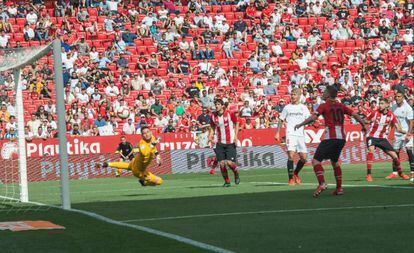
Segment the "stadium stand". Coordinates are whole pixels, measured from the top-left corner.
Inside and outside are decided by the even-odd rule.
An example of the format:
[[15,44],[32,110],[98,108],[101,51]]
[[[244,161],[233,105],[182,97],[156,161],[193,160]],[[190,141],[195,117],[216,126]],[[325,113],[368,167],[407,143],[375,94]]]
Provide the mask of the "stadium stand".
[[[219,96],[227,102],[230,109],[239,111],[243,128],[261,128],[276,127],[279,113],[290,98],[289,91],[295,86],[303,89],[302,101],[313,111],[321,102],[320,95],[327,85],[336,85],[340,91],[342,102],[355,108],[362,115],[374,108],[381,96],[392,98],[395,89],[404,89],[409,103],[413,105],[413,0],[400,1],[326,0],[297,1],[227,0],[145,0],[139,1],[95,0],[21,1],[5,1],[0,9],[0,47],[3,49],[42,45],[56,38],[61,39],[67,113],[66,117],[68,134],[90,136],[99,135],[99,127],[109,125],[113,134],[136,133],[143,124],[148,124],[155,132],[172,131],[181,132],[196,131],[198,125],[209,121],[208,111],[214,108],[213,100]],[[24,69],[23,74],[27,138],[54,138],[56,130],[52,58],[43,58],[39,63]],[[9,71],[0,74],[0,117],[2,138],[13,138],[15,111],[13,97],[13,76]]]

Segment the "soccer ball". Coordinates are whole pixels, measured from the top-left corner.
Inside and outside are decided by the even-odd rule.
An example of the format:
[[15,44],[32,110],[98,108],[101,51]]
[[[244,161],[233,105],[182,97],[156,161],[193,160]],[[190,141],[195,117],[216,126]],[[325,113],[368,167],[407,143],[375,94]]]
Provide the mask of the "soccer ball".
[[129,117],[130,113],[130,111],[128,107],[123,106],[121,107],[117,110],[117,116],[122,119],[127,119]]

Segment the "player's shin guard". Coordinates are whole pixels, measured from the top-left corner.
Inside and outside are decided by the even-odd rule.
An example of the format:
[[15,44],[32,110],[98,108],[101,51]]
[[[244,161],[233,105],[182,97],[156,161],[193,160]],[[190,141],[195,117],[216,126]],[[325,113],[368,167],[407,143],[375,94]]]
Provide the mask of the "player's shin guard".
[[298,175],[301,170],[304,166],[306,161],[301,159],[300,159],[297,164],[294,172],[295,175]]
[[225,183],[230,183],[230,181],[227,170],[226,165],[224,163],[220,163],[220,170],[224,179]]
[[414,157],[413,150],[411,148],[407,148],[406,152],[407,151],[408,158],[409,160],[410,170],[413,175],[414,171]]
[[294,161],[292,160],[288,160],[287,163],[287,167],[288,175],[289,179],[293,179],[294,163]]
[[336,181],[336,188],[338,189],[342,188],[342,171],[340,166],[338,166],[334,168],[334,174]]
[[372,152],[368,152],[366,157],[367,161],[367,175],[370,175],[371,173],[373,160],[374,158],[374,156]]
[[323,185],[325,182],[324,174],[324,170],[321,164],[316,164],[318,165],[314,165],[314,171],[318,181],[319,185]]

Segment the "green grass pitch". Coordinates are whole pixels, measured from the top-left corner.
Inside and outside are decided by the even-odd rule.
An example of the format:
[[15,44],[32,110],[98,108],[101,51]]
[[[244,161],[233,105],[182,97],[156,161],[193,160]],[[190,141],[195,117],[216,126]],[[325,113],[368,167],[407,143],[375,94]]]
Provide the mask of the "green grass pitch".
[[[304,168],[302,175],[303,185],[288,187],[286,169],[260,169],[241,172],[242,184],[228,188],[222,188],[222,179],[220,175],[192,174],[164,176],[164,184],[160,187],[141,187],[135,178],[129,177],[72,181],[71,186],[72,207],[99,214],[114,220],[147,227],[177,235],[234,252],[317,252],[412,252],[414,245],[412,237],[414,229],[414,185],[404,180],[384,180],[385,176],[390,172],[390,164],[374,164],[374,183],[365,183],[365,165],[343,166],[344,196],[332,196],[333,185],[317,199],[312,198],[312,193],[316,186],[316,178],[310,167]],[[129,228],[111,224],[80,214],[52,208],[47,210],[42,208],[37,211],[0,212],[0,221],[29,220],[47,220],[66,227],[62,230],[16,232],[0,231],[0,252],[178,252],[209,252],[203,249],[170,239]],[[56,182],[30,184],[31,200],[52,203],[57,203],[59,197]],[[325,166],[327,183],[334,184],[334,179],[331,167]]]

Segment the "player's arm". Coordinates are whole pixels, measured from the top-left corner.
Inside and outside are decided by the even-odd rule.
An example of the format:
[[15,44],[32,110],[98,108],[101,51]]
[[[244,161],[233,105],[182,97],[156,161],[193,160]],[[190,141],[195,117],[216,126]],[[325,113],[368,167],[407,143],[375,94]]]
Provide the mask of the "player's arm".
[[409,125],[408,123],[408,127],[409,126],[406,136],[406,141],[409,141],[411,138],[413,134],[414,128],[414,112],[412,108],[410,111],[409,109],[408,117],[407,117]]
[[395,127],[397,132],[403,134],[404,134],[408,133],[404,131],[401,126],[398,122],[391,122],[390,126],[391,130],[394,126]]
[[237,118],[235,114],[234,113],[230,116],[232,116],[232,120],[234,125],[235,132],[234,143],[237,144],[238,138],[238,134],[240,129],[239,128],[239,123]]
[[157,139],[152,142],[151,145],[153,149],[153,152],[155,156],[157,165],[160,166],[161,166],[162,160],[160,155],[156,147],[157,144],[161,141],[161,137],[157,137]]
[[409,119],[409,128],[406,135],[406,141],[409,141],[413,134],[414,122],[414,120],[413,119]]
[[279,141],[280,139],[280,132],[283,126],[284,121],[283,120],[279,118],[279,120],[276,132],[274,137],[276,141]]
[[361,130],[362,132],[366,132],[366,127],[364,126],[368,123],[363,119],[362,119],[360,115],[358,113],[354,112],[350,115],[361,125]]
[[301,123],[296,125],[295,127],[295,131],[296,130],[304,126],[308,125],[312,123],[318,119],[318,115],[316,114],[312,114],[311,116],[306,119]]
[[283,126],[284,121],[286,120],[287,114],[287,109],[288,108],[284,107],[279,117],[279,120],[277,129],[274,137],[276,141],[279,141],[280,139],[280,132]]

